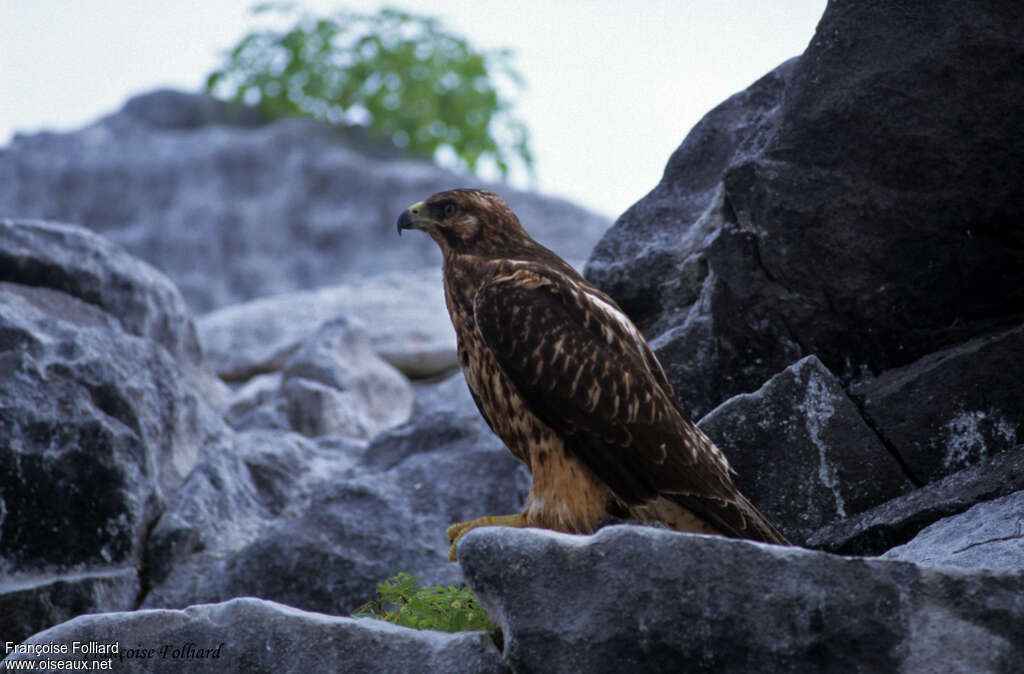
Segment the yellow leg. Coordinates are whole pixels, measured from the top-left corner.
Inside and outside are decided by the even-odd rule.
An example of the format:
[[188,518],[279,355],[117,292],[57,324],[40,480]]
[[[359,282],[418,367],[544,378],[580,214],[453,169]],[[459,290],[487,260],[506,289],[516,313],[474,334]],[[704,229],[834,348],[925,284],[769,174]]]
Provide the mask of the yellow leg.
[[451,543],[448,557],[449,561],[456,562],[456,547],[459,540],[472,529],[484,526],[499,526],[526,527],[530,525],[525,516],[520,513],[511,515],[484,516],[451,525],[446,531],[447,538]]

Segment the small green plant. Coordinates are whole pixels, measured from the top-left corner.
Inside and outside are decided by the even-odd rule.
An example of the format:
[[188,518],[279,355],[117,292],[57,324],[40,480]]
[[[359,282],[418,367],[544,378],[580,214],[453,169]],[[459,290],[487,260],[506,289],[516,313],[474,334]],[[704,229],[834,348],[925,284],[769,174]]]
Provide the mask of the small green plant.
[[[353,617],[369,617],[416,629],[431,629],[449,632],[464,631],[494,631],[494,626],[487,614],[480,607],[471,589],[452,586],[445,588],[439,586],[421,587],[417,585],[420,578],[403,572],[378,585],[377,589],[379,600],[369,602],[352,613]],[[395,608],[384,608],[385,603]]]
[[299,11],[294,5],[269,3],[254,6],[253,14],[277,13],[295,22],[289,30],[264,29],[251,32],[228,52],[224,66],[207,76],[206,89],[219,98],[258,106],[266,117],[307,116],[334,124],[365,127],[371,137],[388,141],[411,154],[426,157],[454,169],[476,171],[483,161],[506,178],[512,161],[518,161],[532,177],[532,158],[526,126],[511,114],[512,104],[502,93],[522,87],[521,77],[511,64],[510,50],[477,51],[463,38],[450,32],[438,20],[386,7],[373,15],[342,11],[323,18]]

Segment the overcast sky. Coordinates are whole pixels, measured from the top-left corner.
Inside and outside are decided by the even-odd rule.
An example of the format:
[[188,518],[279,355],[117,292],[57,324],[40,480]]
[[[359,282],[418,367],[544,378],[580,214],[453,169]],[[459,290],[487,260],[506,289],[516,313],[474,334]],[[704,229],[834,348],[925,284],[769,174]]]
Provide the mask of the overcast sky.
[[[345,6],[371,12],[383,4],[437,16],[479,48],[511,47],[516,53],[515,63],[528,84],[516,110],[530,128],[540,191],[569,198],[613,218],[647,193],[660,179],[666,160],[692,126],[715,105],[806,48],[824,8],[826,0],[720,0],[715,2],[591,0],[443,0],[420,2],[353,0]],[[133,2],[129,0],[0,0],[0,147],[7,144],[14,132],[74,129],[118,108],[129,96],[163,86],[197,91],[207,74],[221,63],[222,52],[237,42],[253,24],[248,10],[253,0],[175,0],[171,2]],[[312,0],[303,5],[317,11],[329,11],[340,3]]]

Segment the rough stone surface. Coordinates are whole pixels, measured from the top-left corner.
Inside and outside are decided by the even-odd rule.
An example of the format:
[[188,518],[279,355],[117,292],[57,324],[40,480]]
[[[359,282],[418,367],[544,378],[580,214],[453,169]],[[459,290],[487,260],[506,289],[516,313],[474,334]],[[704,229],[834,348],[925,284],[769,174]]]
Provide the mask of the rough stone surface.
[[907,544],[891,549],[882,558],[909,561],[925,566],[954,566],[972,569],[986,569],[1019,573],[1024,567],[1024,491],[1019,491],[1002,498],[977,504],[965,512],[939,521],[926,528]]
[[807,542],[809,546],[838,553],[876,555],[912,539],[919,531],[932,522],[960,513],[977,503],[998,498],[1024,489],[1024,445],[1013,450],[998,454],[971,467],[889,501],[859,514],[826,526],[808,537]]
[[1019,4],[944,1],[923,6],[843,0],[830,2],[804,55],[784,64],[712,111],[693,129],[668,162],[661,184],[621,216],[596,248],[587,265],[587,276],[612,294],[653,340],[684,402],[699,415],[734,394],[751,391],[802,355],[814,354],[843,379],[865,366],[876,372],[907,364],[929,353],[991,330],[994,323],[1018,324],[1024,305],[1024,241],[1019,223],[1024,207],[1024,184],[1016,178],[1024,161],[1024,118],[1017,113],[1024,90],[1024,16]]
[[[28,644],[67,644],[69,648],[74,641],[103,644],[119,643],[119,654],[112,656],[111,670],[129,672],[244,672],[263,673],[347,671],[507,672],[489,636],[483,632],[450,634],[431,631],[417,631],[374,620],[344,618],[311,613],[272,602],[243,597],[219,604],[197,606],[182,610],[156,610],[83,616],[41,633],[29,640]],[[13,654],[0,664],[0,670],[13,671],[14,660],[62,659],[58,656]]]
[[325,323],[338,316],[360,319],[367,327],[374,350],[384,359],[410,377],[432,377],[454,369],[457,365],[455,336],[444,302],[441,274],[438,268],[419,272],[392,272],[318,290],[293,292],[226,307],[199,317],[197,323],[204,351],[212,368],[225,380],[245,380],[257,374],[280,370],[293,352]]
[[148,607],[183,607],[196,603],[221,601],[234,596],[259,596],[311,610],[346,614],[373,598],[375,585],[402,570],[422,577],[431,584],[460,582],[460,568],[448,561],[444,531],[449,524],[482,515],[517,512],[523,506],[524,488],[520,465],[491,433],[477,413],[460,377],[421,390],[425,399],[444,402],[433,413],[415,417],[410,423],[382,433],[365,449],[359,444],[338,445],[326,438],[315,444],[290,433],[239,433],[233,446],[217,447],[181,489],[151,536],[150,559],[167,561],[153,567],[154,586],[143,604]]
[[734,479],[738,488],[793,542],[803,543],[809,534],[837,518],[845,518],[897,496],[911,486],[895,460],[864,421],[838,381],[815,356],[807,356],[780,373],[754,393],[735,396],[702,419],[698,425],[725,452],[737,474]]
[[552,671],[749,672],[753,671],[934,672],[1012,672],[1024,655],[1024,574],[966,573],[960,570],[933,570],[906,563],[834,556],[818,552],[632,526],[615,526],[587,538],[536,530],[480,529],[470,532],[459,545],[459,556],[468,582],[503,632],[505,660],[514,671]]
[[[0,281],[0,573],[8,584],[26,588],[45,580],[48,585],[4,599],[19,604],[19,615],[28,620],[67,617],[75,610],[107,610],[129,608],[123,577],[112,586],[86,577],[142,564],[146,536],[169,498],[190,472],[205,444],[227,433],[227,427],[201,392],[217,389],[201,369],[195,333],[180,296],[159,273],[84,229],[46,223],[5,221],[0,226],[4,281]],[[13,632],[32,632],[47,626],[46,622],[8,625]]]
[[1024,325],[996,335],[977,338],[960,345],[927,356],[907,366],[882,373],[877,379],[858,383],[852,394],[861,399],[866,418],[892,448],[900,454],[905,465],[920,482],[930,482],[1019,444],[1024,438]]
[[[260,126],[221,125],[223,115],[207,109],[213,103],[203,97],[160,92],[131,100],[123,110],[77,132],[18,136],[0,155],[0,214],[74,222],[97,230],[173,278],[194,311],[199,312],[261,296],[334,284],[369,273],[439,266],[438,248],[426,237],[397,238],[394,219],[409,205],[443,189],[478,185],[474,178],[448,172],[428,163],[399,158],[376,149],[312,121],[291,119]],[[558,199],[489,184],[506,199],[532,234],[568,259],[583,260],[610,223],[606,219]]]
[[361,322],[340,318],[325,324],[287,360],[284,366],[281,392],[286,400],[285,410],[293,429],[307,436],[340,435],[368,439],[385,429],[407,421],[411,410],[413,395],[412,387],[402,374],[378,358],[371,345],[365,328]]
[[97,307],[117,321],[126,333],[155,340],[185,364],[196,364],[201,359],[196,330],[180,293],[170,280],[151,266],[137,259],[106,239],[80,227],[51,222],[0,219],[0,280],[27,286],[50,288]]
[[82,574],[67,574],[9,582],[0,582],[0,631],[5,641],[19,643],[46,626],[55,625],[81,614],[135,609],[140,589],[139,573],[134,567],[114,570]]

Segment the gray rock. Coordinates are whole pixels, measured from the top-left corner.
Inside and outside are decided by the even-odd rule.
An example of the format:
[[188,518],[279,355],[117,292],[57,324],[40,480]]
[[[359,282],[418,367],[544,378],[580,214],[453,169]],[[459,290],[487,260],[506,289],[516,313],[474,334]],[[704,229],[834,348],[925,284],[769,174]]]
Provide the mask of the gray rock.
[[971,569],[983,569],[1020,572],[1024,570],[1024,491],[1019,491],[1005,497],[977,504],[965,512],[939,521],[926,528],[908,543],[885,552],[882,558],[908,561],[925,566],[953,566]]
[[[506,671],[488,635],[480,632],[451,634],[402,628],[382,621],[326,616],[252,598],[242,598],[219,604],[196,606],[183,610],[156,610],[83,616],[36,635],[27,644],[66,644],[70,650],[72,643],[119,644],[118,654],[86,656],[86,659],[111,660],[111,670],[129,672],[276,672],[344,671],[493,672]],[[0,665],[0,669],[12,670],[16,660],[66,659],[50,655],[12,654]]]
[[293,352],[325,323],[337,317],[360,319],[367,327],[374,350],[385,360],[410,377],[432,377],[454,369],[457,365],[455,336],[444,302],[440,268],[419,272],[395,272],[377,275],[332,287],[277,295],[223,308],[200,317],[197,323],[205,353],[213,369],[225,380],[245,380],[256,374],[280,370]]
[[882,373],[877,379],[860,382],[851,393],[862,400],[865,416],[889,445],[895,449],[914,476],[922,482],[931,482],[1019,444],[1024,436],[1024,325],[993,336],[980,337],[958,346],[929,355],[907,366]]
[[1024,118],[1017,114],[1024,89],[1024,23],[1017,5],[946,0],[926,6],[830,1],[805,54],[782,65],[707,114],[670,158],[661,183],[617,220],[588,261],[586,275],[616,299],[652,340],[664,340],[658,352],[682,400],[699,414],[737,393],[749,392],[802,355],[815,354],[843,380],[865,367],[879,373],[1004,325],[1017,324],[1024,307],[1024,278],[1018,222],[1024,210],[1024,182],[1012,179],[1024,164]]
[[[124,110],[76,132],[18,136],[0,155],[0,213],[80,223],[104,234],[173,278],[194,311],[201,312],[257,297],[334,284],[377,272],[439,266],[440,254],[428,237],[397,238],[393,222],[407,206],[445,188],[479,185],[478,179],[445,171],[429,163],[396,157],[342,132],[308,120],[289,119],[261,126],[214,124],[224,116],[214,101],[162,91],[130,101]],[[568,259],[583,259],[610,223],[605,219],[562,200],[497,185],[484,185],[503,195],[532,233]]]
[[810,533],[837,518],[844,518],[889,500],[911,487],[896,461],[864,421],[838,381],[816,357],[808,356],[781,372],[754,393],[734,396],[698,422],[703,431],[725,452],[737,474],[734,479],[738,488],[793,542],[803,543]]
[[286,400],[285,410],[293,429],[310,436],[341,434],[366,440],[386,428],[397,425],[407,420],[411,411],[413,395],[412,388],[403,375],[379,358],[373,350],[366,330],[362,323],[340,317],[325,324],[287,360],[284,366],[281,393]]
[[[4,600],[17,603],[17,614],[28,620],[64,619],[78,610],[113,610],[134,606],[136,591],[121,574],[112,580],[105,576],[110,570],[143,567],[145,539],[169,497],[191,471],[203,447],[229,431],[202,393],[216,389],[202,369],[194,331],[180,296],[161,274],[87,231],[64,225],[6,221],[0,225],[4,280],[0,283],[0,575],[20,590]],[[50,623],[7,624],[12,633],[33,633]],[[138,584],[133,568],[130,583]]]
[[51,222],[0,219],[0,280],[24,285],[50,288],[97,307],[115,319],[127,334],[153,339],[184,364],[197,364],[201,357],[196,331],[181,295],[170,280],[151,266],[132,256],[106,239],[80,227]]
[[807,544],[812,547],[843,554],[862,554],[876,555],[912,539],[920,530],[938,520],[962,512],[977,503],[998,498],[1024,489],[1024,445],[1013,450],[998,454],[971,467],[898,497],[864,512],[826,526],[808,537]]
[[177,490],[148,539],[149,583],[146,606],[185,606],[194,601],[214,601],[221,599],[212,588],[218,581],[223,559],[254,540],[284,517],[294,516],[308,503],[311,484],[329,475],[343,471],[354,463],[359,446],[342,444],[323,447],[294,433],[258,431],[234,434],[209,448],[183,485]]
[[[277,399],[283,377],[280,372],[273,372],[265,374],[256,375],[231,392],[226,400],[225,409],[225,418],[232,427],[239,429],[248,414],[266,404],[274,404]],[[287,428],[287,421],[282,418],[279,428]]]
[[135,609],[141,587],[137,569],[130,567],[118,569],[79,574],[68,574],[0,582],[0,631],[6,641],[19,643],[44,627],[58,624],[78,615],[107,611]]
[[241,433],[233,446],[217,447],[180,490],[152,534],[150,553],[155,583],[144,602],[145,607],[184,607],[195,603],[220,601],[237,596],[256,596],[322,612],[348,613],[373,598],[376,584],[404,570],[432,584],[461,582],[460,567],[447,561],[448,544],[443,534],[449,524],[487,514],[503,514],[520,511],[525,494],[520,466],[474,411],[467,391],[462,399],[449,398],[449,409],[414,417],[411,423],[380,434],[365,450],[358,444],[333,445],[326,438],[315,444],[288,433]]
[[530,529],[486,528],[470,532],[459,545],[459,557],[468,583],[504,634],[504,660],[514,671],[661,672],[841,671],[846,672],[1013,672],[1024,655],[1024,575],[926,569],[908,563],[832,556],[826,553],[633,526],[614,526],[587,538]]

